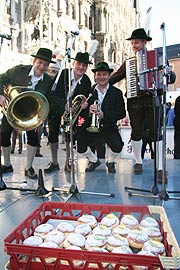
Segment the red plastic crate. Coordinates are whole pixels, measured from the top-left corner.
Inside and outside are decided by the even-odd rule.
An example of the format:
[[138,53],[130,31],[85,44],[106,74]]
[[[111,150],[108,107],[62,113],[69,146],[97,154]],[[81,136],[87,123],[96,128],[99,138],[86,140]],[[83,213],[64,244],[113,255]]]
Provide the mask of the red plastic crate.
[[[11,232],[7,236],[4,240],[4,250],[10,257],[10,261],[9,265],[11,270],[64,270],[62,269],[69,270],[71,269],[76,270],[107,269],[107,265],[111,265],[111,269],[130,269],[134,270],[135,265],[146,267],[146,270],[155,269],[178,269],[180,266],[180,249],[170,226],[167,216],[163,207],[157,206],[142,206],[120,205],[113,205],[72,203],[50,202],[44,202],[38,207],[23,221]],[[56,249],[27,246],[22,244],[24,239],[32,235],[35,229],[39,224],[46,223],[49,219],[72,220],[77,220],[82,214],[90,214],[95,216],[99,222],[103,217],[109,213],[113,213],[121,219],[124,214],[132,214],[140,221],[147,216],[151,216],[158,220],[163,236],[166,249],[167,257],[155,256],[145,256],[133,254],[132,255],[109,253],[86,251],[67,250],[58,248]],[[83,265],[78,266],[74,263],[77,261],[83,261]],[[49,258],[54,258],[54,261],[49,262]]]

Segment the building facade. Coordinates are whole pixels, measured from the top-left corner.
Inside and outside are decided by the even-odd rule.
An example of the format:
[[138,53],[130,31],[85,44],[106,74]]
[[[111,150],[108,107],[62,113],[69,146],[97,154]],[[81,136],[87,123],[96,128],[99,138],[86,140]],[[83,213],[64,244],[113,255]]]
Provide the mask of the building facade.
[[[125,58],[130,52],[129,46],[125,42],[126,37],[131,33],[134,28],[139,27],[139,14],[136,1],[132,0],[43,0],[0,0],[0,15],[2,19],[0,24],[1,44],[1,54],[8,50],[15,53],[25,54],[29,55],[36,52],[39,47],[47,47],[51,49],[63,60],[68,48],[70,50],[73,57],[77,51],[89,51],[92,57],[94,62],[105,61],[115,67],[120,65]],[[9,35],[9,39],[2,35]]]

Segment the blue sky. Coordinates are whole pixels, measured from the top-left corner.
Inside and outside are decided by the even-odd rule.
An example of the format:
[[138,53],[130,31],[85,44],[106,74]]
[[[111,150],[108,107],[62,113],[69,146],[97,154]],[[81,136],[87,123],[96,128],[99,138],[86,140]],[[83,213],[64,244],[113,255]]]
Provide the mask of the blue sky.
[[153,47],[158,47],[163,45],[163,32],[160,28],[160,27],[163,22],[165,23],[165,27],[166,45],[180,44],[180,29],[179,25],[180,19],[180,0],[173,0],[169,1],[163,0],[139,0],[139,5],[141,9],[141,14],[145,16],[141,19],[141,27],[145,27],[146,23],[145,15],[149,7],[152,7],[151,11],[150,30],[150,35],[153,39],[152,43]]

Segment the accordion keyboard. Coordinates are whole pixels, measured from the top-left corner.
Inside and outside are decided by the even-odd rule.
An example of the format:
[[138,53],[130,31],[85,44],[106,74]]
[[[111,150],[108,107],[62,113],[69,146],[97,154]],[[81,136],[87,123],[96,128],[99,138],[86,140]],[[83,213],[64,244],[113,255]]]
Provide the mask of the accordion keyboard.
[[126,84],[127,94],[127,98],[132,98],[137,96],[137,72],[136,57],[132,57],[126,60]]

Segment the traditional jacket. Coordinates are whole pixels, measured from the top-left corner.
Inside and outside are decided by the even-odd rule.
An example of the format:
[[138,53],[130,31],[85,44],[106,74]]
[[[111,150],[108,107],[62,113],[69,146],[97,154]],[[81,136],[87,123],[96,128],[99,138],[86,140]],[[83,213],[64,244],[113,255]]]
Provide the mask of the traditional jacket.
[[[4,95],[4,87],[15,86],[20,86],[29,87],[29,89],[23,89],[24,91],[31,90],[31,78],[29,75],[29,73],[32,67],[32,65],[18,65],[0,75],[0,95]],[[51,90],[53,82],[50,76],[46,73],[44,73],[44,75],[43,80],[38,81],[37,85],[35,87],[34,91],[37,91],[45,95],[49,102],[50,108],[50,113],[49,115],[53,116],[56,114],[62,114],[64,110],[65,102],[66,101],[62,101],[63,97],[60,92],[54,91],[53,93]]]
[[[109,89],[107,91],[102,103],[101,108],[104,114],[104,118],[101,121],[100,126],[105,129],[105,128],[109,129],[114,128],[118,128],[117,125],[117,121],[125,117],[126,115],[125,105],[123,95],[121,90],[111,85],[109,85]],[[93,96],[92,97],[90,100],[92,104],[93,104],[95,100],[98,100],[98,94],[96,88],[95,90],[95,86],[93,86],[92,91]]]

